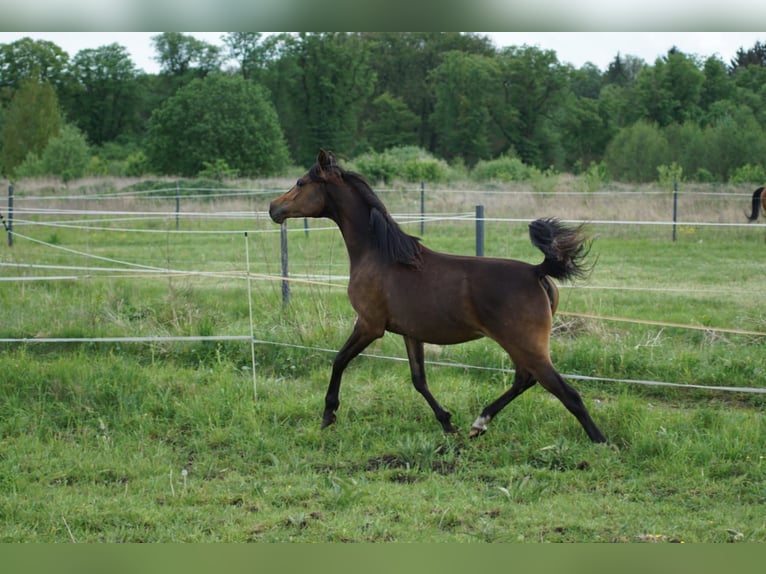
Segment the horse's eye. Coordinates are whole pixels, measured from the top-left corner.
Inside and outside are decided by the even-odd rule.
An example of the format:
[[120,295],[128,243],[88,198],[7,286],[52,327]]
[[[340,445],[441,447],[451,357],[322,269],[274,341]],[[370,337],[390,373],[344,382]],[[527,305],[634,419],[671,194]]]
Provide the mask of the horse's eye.
[[303,182],[302,179],[298,179],[296,182],[296,186],[297,188],[301,188],[303,186]]

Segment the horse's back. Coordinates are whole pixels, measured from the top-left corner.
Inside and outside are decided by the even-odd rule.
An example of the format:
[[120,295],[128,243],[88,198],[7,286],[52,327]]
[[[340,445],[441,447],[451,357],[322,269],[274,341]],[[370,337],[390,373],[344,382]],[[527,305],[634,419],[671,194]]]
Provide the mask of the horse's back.
[[384,289],[388,320],[388,330],[438,344],[456,343],[486,336],[496,338],[499,332],[527,328],[533,325],[550,328],[551,316],[551,303],[534,266],[518,260],[454,256],[426,250],[420,269],[395,268],[385,276]]

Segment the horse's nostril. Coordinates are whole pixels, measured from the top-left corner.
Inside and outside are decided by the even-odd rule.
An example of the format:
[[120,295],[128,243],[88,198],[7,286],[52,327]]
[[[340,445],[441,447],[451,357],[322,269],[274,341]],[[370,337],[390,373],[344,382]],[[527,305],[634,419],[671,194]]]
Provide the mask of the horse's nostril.
[[285,220],[284,213],[284,209],[271,203],[269,210],[269,214],[272,220],[277,223],[281,223]]

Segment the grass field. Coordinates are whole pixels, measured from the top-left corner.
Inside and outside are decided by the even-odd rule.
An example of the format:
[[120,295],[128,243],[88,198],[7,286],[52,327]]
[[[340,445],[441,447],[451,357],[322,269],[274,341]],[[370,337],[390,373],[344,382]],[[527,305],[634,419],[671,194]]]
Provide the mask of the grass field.
[[[529,244],[524,220],[548,215],[595,221],[641,221],[644,225],[590,224],[597,263],[589,280],[564,287],[552,343],[552,360],[580,391],[610,445],[591,445],[574,417],[539,387],[512,402],[477,440],[465,434],[482,407],[506,390],[512,364],[488,339],[453,347],[427,347],[430,387],[463,432],[445,437],[425,402],[411,386],[402,339],[389,335],[372,345],[345,373],[337,425],[320,432],[319,424],[333,353],[348,336],[354,317],[343,291],[347,264],[340,235],[326,220],[290,222],[291,301],[281,305],[279,229],[262,214],[273,194],[254,193],[246,197],[185,199],[177,230],[172,202],[128,197],[25,200],[18,190],[15,246],[0,248],[0,339],[0,541],[9,542],[269,541],[738,542],[766,540],[766,425],[763,421],[764,393],[699,390],[695,385],[766,389],[766,307],[766,247],[763,227],[694,226],[692,222],[741,223],[747,200],[737,194],[707,195],[705,188],[681,195],[676,242],[670,226],[645,224],[669,220],[672,196],[618,189],[612,194],[476,194],[465,188],[428,194],[428,214],[471,213],[478,202],[486,205],[486,255],[537,261],[541,255]],[[474,253],[474,221],[427,221],[422,240],[432,248],[464,254]],[[419,212],[419,194],[388,190],[380,195],[402,222]],[[251,329],[259,344],[214,337],[248,337]],[[635,381],[667,382],[678,386],[646,386]],[[57,338],[82,338],[86,342],[52,342]],[[31,213],[32,208],[56,209],[58,213]],[[418,223],[407,223],[407,230],[420,235]],[[135,343],[126,337],[159,338]],[[26,338],[51,342],[9,342]]]

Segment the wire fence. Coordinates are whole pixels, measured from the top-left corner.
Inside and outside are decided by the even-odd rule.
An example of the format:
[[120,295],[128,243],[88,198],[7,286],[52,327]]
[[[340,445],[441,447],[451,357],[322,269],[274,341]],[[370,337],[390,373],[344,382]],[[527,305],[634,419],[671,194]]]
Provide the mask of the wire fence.
[[[3,221],[12,247],[14,237],[45,249],[85,258],[104,265],[77,265],[49,264],[32,261],[0,260],[0,282],[61,281],[100,278],[191,276],[243,281],[257,280],[281,283],[284,296],[286,285],[301,283],[339,287],[347,285],[348,276],[344,274],[290,273],[283,260],[280,273],[253,273],[250,268],[250,255],[246,255],[247,269],[214,270],[161,266],[101,255],[55,243],[35,236],[35,229],[64,230],[83,233],[160,234],[168,236],[244,236],[247,251],[248,236],[281,233],[284,257],[287,234],[337,231],[336,226],[323,224],[289,228],[285,226],[253,229],[252,221],[268,221],[265,201],[285,190],[246,190],[224,191],[205,189],[185,190],[182,197],[177,187],[160,190],[60,195],[28,195],[9,192],[8,218]],[[530,217],[487,217],[482,200],[496,207],[498,198],[506,202],[513,199],[526,198],[535,202],[541,199],[583,198],[583,192],[540,192],[484,190],[438,190],[430,194],[441,198],[430,210],[421,186],[418,206],[418,191],[382,190],[378,193],[394,196],[398,207],[404,205],[405,209],[393,215],[403,225],[432,225],[448,223],[472,223],[476,228],[476,251],[483,254],[483,224],[488,223],[519,224],[528,222]],[[62,343],[160,343],[206,341],[248,342],[252,345],[288,346],[316,352],[336,352],[322,347],[296,345],[254,337],[252,317],[249,334],[205,336],[83,337],[35,337],[1,338],[0,342],[9,344]],[[764,388],[711,386],[655,381],[604,378],[567,374],[572,379],[743,393],[766,393]],[[571,218],[566,222],[608,226],[657,227],[678,226],[679,218],[663,219],[660,211],[645,219],[605,219]],[[587,315],[592,320],[636,322],[650,325],[763,337],[766,333],[756,330],[731,329],[594,315]],[[611,192],[592,192],[587,194],[587,201],[634,199],[640,203],[649,198],[664,198],[662,209],[666,213],[669,192],[652,190]],[[694,200],[704,199],[726,204],[736,202],[736,208],[729,207],[721,219],[732,219],[735,212],[739,215],[750,193],[694,192]],[[766,224],[731,221],[687,220],[680,223],[688,227],[766,229]],[[626,286],[586,286],[577,288],[654,292],[675,290],[669,287]],[[225,222],[225,228],[209,229],[180,228],[179,222],[217,222]],[[243,201],[260,204],[261,209],[220,208],[222,203]],[[709,288],[706,292],[754,296],[762,293],[726,288]],[[430,361],[431,365],[472,369],[508,371],[472,365]],[[402,361],[407,359],[366,353],[373,358]],[[134,202],[123,209],[113,204],[122,202]],[[476,207],[475,211],[464,210],[471,203]],[[252,295],[248,289],[248,304],[251,308]],[[440,209],[447,204],[457,210]],[[105,207],[90,207],[100,201]],[[196,209],[181,209],[191,203]],[[162,227],[150,227],[157,222],[164,223]],[[445,198],[459,197],[458,202]],[[169,201],[175,204],[167,210]],[[24,273],[9,274],[13,270]]]

